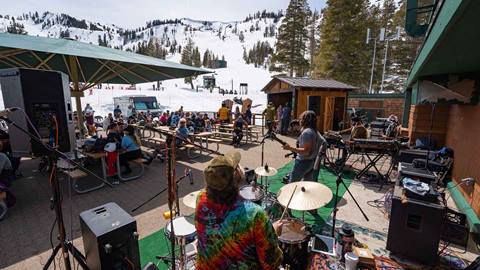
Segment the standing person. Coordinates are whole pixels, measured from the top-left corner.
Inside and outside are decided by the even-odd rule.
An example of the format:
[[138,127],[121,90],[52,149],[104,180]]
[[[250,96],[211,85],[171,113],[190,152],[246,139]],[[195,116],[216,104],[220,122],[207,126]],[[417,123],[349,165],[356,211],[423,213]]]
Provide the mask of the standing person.
[[239,116],[234,122],[234,126],[232,142],[231,144],[235,146],[239,146],[241,141],[243,137],[243,130],[244,128],[248,128],[248,125],[246,121],[244,121],[242,116]]
[[218,112],[218,116],[222,124],[223,123],[229,123],[229,116],[230,112],[228,108],[226,107],[225,103],[222,103],[221,107]]
[[170,126],[175,127],[177,126],[180,119],[179,113],[177,112],[173,113],[173,115],[171,121]]
[[290,124],[291,118],[291,109],[288,102],[287,102],[283,108],[282,110],[281,117],[281,128],[280,132],[282,135],[286,135],[288,131],[288,128]]
[[241,114],[239,106],[236,106],[234,116],[236,120]]
[[283,108],[281,104],[277,107],[276,112],[276,118],[275,120],[277,132],[281,132],[281,119]]
[[273,102],[269,102],[268,106],[267,107],[262,113],[264,116],[268,130],[270,130],[273,128],[275,117],[275,108]]
[[120,105],[117,105],[113,112],[115,119],[117,119],[121,116],[122,112],[120,108]]
[[246,177],[239,163],[241,158],[240,153],[235,151],[228,153],[224,156],[217,156],[210,162],[204,172],[206,185],[206,189],[198,194],[195,216],[195,224],[198,240],[196,270],[250,269],[265,269],[269,270],[278,269],[283,259],[282,251],[279,247],[277,234],[281,231],[281,222],[276,222],[272,224],[264,210],[258,205],[252,202],[244,200],[239,194],[239,187]]
[[94,120],[94,111],[92,107],[91,107],[89,103],[87,103],[87,104],[84,111],[86,121],[88,132],[89,135],[91,136],[95,135],[96,131]]
[[104,120],[102,124],[103,129],[104,131],[108,130],[108,128],[114,121],[112,113],[109,113],[107,117]]
[[247,119],[244,119],[248,122],[246,123],[250,125],[252,124],[252,117],[251,106],[250,103],[247,107],[247,108],[245,112],[245,118]]
[[314,179],[314,164],[321,144],[316,125],[316,116],[315,112],[310,110],[302,113],[300,117],[301,133],[297,141],[297,147],[293,147],[288,144],[283,145],[283,149],[291,151],[297,154],[293,168],[290,175],[290,182],[294,182],[302,180],[309,181],[315,181],[318,179]]

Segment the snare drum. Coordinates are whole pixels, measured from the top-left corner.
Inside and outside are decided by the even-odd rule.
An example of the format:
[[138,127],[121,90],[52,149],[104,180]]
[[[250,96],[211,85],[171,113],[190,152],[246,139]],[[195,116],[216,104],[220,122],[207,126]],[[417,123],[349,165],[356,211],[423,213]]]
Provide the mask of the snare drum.
[[[194,223],[194,219],[191,217],[189,217],[180,216],[173,219],[174,233],[175,237],[179,240],[183,240],[184,239],[186,244],[190,243],[194,241],[196,237],[196,229]],[[168,239],[170,239],[171,233],[171,224],[172,220],[168,222],[165,228],[165,233]]]
[[283,254],[283,262],[284,266],[289,265],[291,269],[306,269],[308,261],[308,243],[310,234],[307,229],[305,223],[297,219],[285,219],[281,229],[281,233],[278,237]]
[[264,196],[264,191],[258,186],[246,185],[242,187],[241,187],[239,191],[240,196],[246,200],[251,201],[255,203],[260,204]]

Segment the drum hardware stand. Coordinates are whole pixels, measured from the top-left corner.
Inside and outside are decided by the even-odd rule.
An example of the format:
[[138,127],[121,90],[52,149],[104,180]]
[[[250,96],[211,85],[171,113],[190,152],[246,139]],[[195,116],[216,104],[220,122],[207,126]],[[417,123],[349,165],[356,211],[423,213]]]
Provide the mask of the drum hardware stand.
[[60,157],[64,159],[68,162],[78,167],[99,179],[110,187],[114,187],[112,185],[92,172],[83,167],[83,166],[55,148],[46,144],[38,137],[26,129],[18,125],[6,117],[0,117],[1,119],[5,120],[8,124],[12,125],[31,138],[35,142],[43,146],[49,153],[51,179],[52,196],[51,201],[51,209],[55,211],[56,220],[59,234],[57,239],[61,240],[53,250],[52,253],[43,267],[44,270],[48,269],[51,264],[55,259],[57,253],[61,251],[66,270],[72,270],[69,253],[71,253],[75,262],[76,260],[83,269],[89,269],[86,263],[86,259],[82,253],[73,245],[73,242],[67,239],[65,227],[63,219],[63,212],[61,203],[62,197],[59,182],[57,176],[57,161]]
[[[172,158],[176,143],[177,139],[185,143],[193,145],[207,152],[214,153],[220,155],[224,155],[217,151],[209,149],[186,139],[180,137],[175,134],[157,129],[153,129],[153,130],[162,134],[167,137],[167,142],[170,141],[171,143],[171,147],[167,147],[167,180],[168,186],[163,190],[153,197],[142,204],[136,208],[131,211],[136,210],[147,203],[152,200],[163,192],[168,191],[168,203],[170,215],[170,235],[171,253],[171,257],[167,259],[166,257],[162,256],[157,256],[158,259],[162,259],[165,261],[171,261],[171,269],[174,270],[176,269],[175,258],[175,235],[173,222],[174,218],[174,208],[173,206],[174,202],[178,212],[180,208],[179,203],[177,183],[185,178],[174,181],[175,176],[173,172],[174,168],[173,160]],[[180,252],[180,269],[184,268],[183,267],[184,259],[183,249],[181,247]],[[175,198],[171,197],[175,196]]]
[[332,222],[332,237],[335,237],[335,233],[336,217],[338,210],[338,198],[339,188],[340,184],[342,184],[350,196],[353,200],[359,210],[362,214],[366,221],[370,221],[368,217],[359,204],[353,195],[350,191],[348,187],[345,183],[342,177],[342,173],[336,165],[325,155],[324,157],[326,161],[327,161],[329,166],[333,171],[337,177],[336,182],[336,187],[334,204]]

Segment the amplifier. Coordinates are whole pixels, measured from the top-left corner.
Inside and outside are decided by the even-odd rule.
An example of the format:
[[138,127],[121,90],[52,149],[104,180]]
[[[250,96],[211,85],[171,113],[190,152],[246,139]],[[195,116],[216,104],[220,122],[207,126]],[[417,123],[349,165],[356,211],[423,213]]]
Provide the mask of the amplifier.
[[433,182],[436,182],[437,178],[434,173],[430,172],[423,168],[415,168],[412,164],[403,162],[400,162],[398,168],[398,177],[399,181],[398,181],[401,185],[401,180],[405,177],[409,177],[409,178],[423,182],[429,184]]
[[114,270],[133,269],[135,270],[140,269],[140,261],[136,220],[132,217],[115,203],[107,203],[107,204],[85,211],[80,214],[80,221],[85,253],[87,264],[90,270],[110,269]]
[[435,265],[437,259],[438,247],[444,225],[444,220],[447,209],[444,205],[437,203],[431,203],[410,199],[402,198],[403,188],[396,186],[393,195],[390,221],[386,247],[392,254],[414,260],[427,265]]
[[398,162],[411,163],[413,162],[413,160],[418,158],[422,159],[426,159],[428,155],[426,154],[429,153],[425,150],[415,149],[402,149],[404,150],[400,150],[397,158]]

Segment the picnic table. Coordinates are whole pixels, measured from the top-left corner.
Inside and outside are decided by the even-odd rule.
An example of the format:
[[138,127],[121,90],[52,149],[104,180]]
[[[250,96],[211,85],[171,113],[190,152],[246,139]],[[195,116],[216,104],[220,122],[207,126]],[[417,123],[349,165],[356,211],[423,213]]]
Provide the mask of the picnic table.
[[[218,137],[224,137],[226,136],[230,138],[233,138],[234,125],[232,124],[216,124],[213,126],[215,130],[213,133]],[[258,142],[258,134],[259,132],[254,130],[253,126],[249,126],[247,127],[243,127],[243,130],[245,134],[244,139],[245,139],[245,143],[252,142]]]

